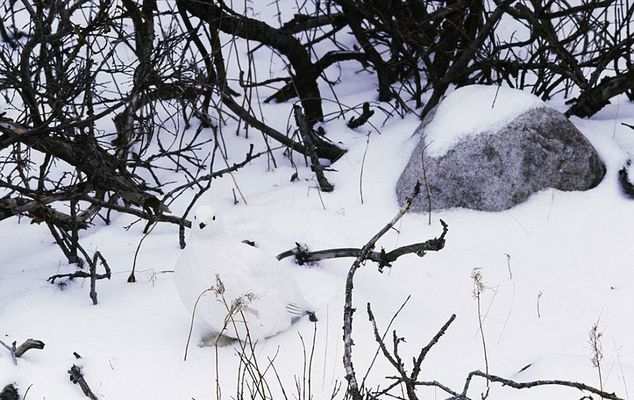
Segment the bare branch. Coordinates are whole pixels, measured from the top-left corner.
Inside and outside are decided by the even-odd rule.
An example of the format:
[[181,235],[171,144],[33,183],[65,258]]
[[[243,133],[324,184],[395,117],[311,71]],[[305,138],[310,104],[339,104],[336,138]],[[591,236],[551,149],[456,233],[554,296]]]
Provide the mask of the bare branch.
[[69,376],[70,380],[73,384],[78,384],[85,396],[91,400],[98,400],[98,397],[95,395],[86,381],[80,367],[74,364],[68,371]]

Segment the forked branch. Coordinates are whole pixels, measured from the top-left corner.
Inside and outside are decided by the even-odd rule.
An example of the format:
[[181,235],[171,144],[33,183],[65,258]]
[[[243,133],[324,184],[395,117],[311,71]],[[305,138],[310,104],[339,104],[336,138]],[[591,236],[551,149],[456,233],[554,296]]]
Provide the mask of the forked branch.
[[353,307],[353,298],[354,276],[356,272],[365,262],[374,248],[379,239],[393,227],[409,210],[415,197],[420,193],[420,182],[416,183],[412,195],[406,199],[405,204],[398,212],[390,222],[389,222],[372,237],[361,249],[357,257],[350,268],[346,279],[345,298],[343,321],[343,333],[344,349],[343,362],[346,374],[345,377],[348,382],[348,391],[353,400],[361,400],[363,397],[355,373],[352,356],[352,347],[354,343],[352,337],[352,332],[353,314],[355,310]]
[[[422,242],[399,247],[388,252],[383,249],[380,251],[371,251],[367,254],[366,259],[378,263],[380,272],[384,267],[388,267],[400,257],[407,254],[415,254],[421,258],[429,251],[439,251],[444,247],[445,241],[445,237],[448,231],[448,226],[441,218],[440,222],[443,228],[442,234],[438,237]],[[297,243],[295,248],[282,252],[276,256],[278,260],[290,257],[295,257],[295,262],[300,265],[307,263],[312,263],[327,259],[349,257],[359,257],[364,249],[356,248],[337,248],[314,251],[308,251],[307,247],[301,244]]]

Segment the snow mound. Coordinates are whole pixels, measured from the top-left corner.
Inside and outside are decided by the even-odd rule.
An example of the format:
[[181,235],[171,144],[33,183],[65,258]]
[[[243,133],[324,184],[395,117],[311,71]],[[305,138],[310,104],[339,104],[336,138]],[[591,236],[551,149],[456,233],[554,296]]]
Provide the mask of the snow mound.
[[436,157],[443,156],[451,148],[463,139],[485,131],[495,132],[510,122],[518,116],[529,110],[547,106],[538,97],[523,91],[504,87],[481,85],[471,85],[457,89],[446,97],[438,106],[433,118],[425,128],[426,151],[429,156]]

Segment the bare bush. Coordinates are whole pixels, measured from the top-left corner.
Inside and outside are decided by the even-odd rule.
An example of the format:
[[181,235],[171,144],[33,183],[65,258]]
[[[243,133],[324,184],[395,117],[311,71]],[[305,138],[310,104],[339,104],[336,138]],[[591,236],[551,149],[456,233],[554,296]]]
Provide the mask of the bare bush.
[[[591,116],[620,94],[634,95],[631,47],[634,37],[631,33],[634,4],[608,0],[572,6],[564,0],[395,1],[355,0],[309,1],[299,4],[293,17],[283,22],[281,10],[276,24],[268,23],[229,3],[206,0],[179,0],[174,3],[159,3],[154,0],[4,0],[0,29],[0,91],[5,105],[0,118],[0,220],[22,216],[46,226],[69,262],[90,265],[92,257],[80,245],[80,232],[96,221],[110,222],[112,212],[132,215],[145,223],[145,234],[156,222],[179,225],[181,246],[185,246],[184,231],[191,223],[186,216],[214,178],[233,173],[260,156],[266,156],[272,166],[277,165],[273,150],[282,148],[293,163],[292,153],[299,152],[315,172],[321,191],[334,190],[322,161],[335,162],[346,151],[329,140],[320,121],[344,117],[353,129],[364,125],[378,108],[388,117],[413,112],[427,117],[449,88],[473,83],[504,84],[528,90],[545,99],[560,95],[571,98],[568,115]],[[340,104],[336,71],[351,63],[376,77],[378,96],[355,105]],[[238,133],[256,130],[262,135],[267,149],[258,153],[251,151],[239,162],[230,162],[224,134],[230,120]],[[297,98],[299,103],[288,106],[296,124],[283,132],[268,124],[259,106],[263,101],[287,102]],[[286,68],[264,80],[259,79],[253,58],[263,50]],[[238,44],[247,47],[246,62],[227,60],[226,48],[237,48]],[[184,211],[169,209],[181,195],[189,200]],[[333,101],[339,111],[326,115],[323,103]],[[259,92],[264,88],[273,93],[264,99]],[[236,199],[246,200],[237,186]],[[512,34],[499,29],[503,21]],[[330,93],[322,93],[325,83]]]

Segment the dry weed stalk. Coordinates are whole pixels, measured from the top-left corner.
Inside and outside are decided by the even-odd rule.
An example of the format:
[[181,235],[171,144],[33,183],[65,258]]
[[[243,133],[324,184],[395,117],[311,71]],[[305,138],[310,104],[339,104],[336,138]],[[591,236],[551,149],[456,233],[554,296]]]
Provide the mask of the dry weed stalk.
[[[226,289],[221,277],[217,275],[215,284],[199,294],[192,311],[184,359],[186,361],[189,346],[191,339],[198,305],[204,295],[211,293],[225,306],[226,314],[222,329],[207,342],[203,338],[203,344],[213,346],[215,357],[215,391],[217,400],[222,400],[222,391],[220,379],[220,348],[229,344],[235,345],[235,351],[238,358],[237,379],[235,398],[241,400],[270,400],[275,398],[267,376],[271,370],[274,374],[282,396],[284,400],[288,400],[287,389],[278,372],[275,362],[279,354],[279,347],[272,357],[268,357],[265,364],[260,362],[256,350],[258,342],[253,339],[244,312],[255,298],[251,292],[229,302],[225,296]],[[313,400],[312,374],[317,335],[317,322],[314,323],[309,353],[303,337],[300,333],[299,337],[303,352],[303,367],[301,377],[295,376],[295,381],[298,400]],[[339,387],[336,382],[332,393],[332,398],[336,397],[339,392]],[[224,335],[230,328],[233,332],[234,340]]]
[[593,366],[596,368],[598,374],[599,384],[600,389],[603,390],[602,361],[604,356],[602,350],[602,345],[601,340],[603,333],[599,329],[599,321],[597,321],[592,327],[589,333],[589,343],[591,347],[592,355],[591,361]]
[[[474,286],[473,291],[473,297],[475,298],[477,307],[477,314],[479,330],[482,346],[486,375],[489,375],[489,366],[487,349],[483,325],[483,319],[481,307],[481,296],[485,288],[482,272],[480,268],[474,268],[471,275]],[[482,396],[483,400],[487,398],[490,392],[490,386],[488,378],[486,381],[486,392]]]

